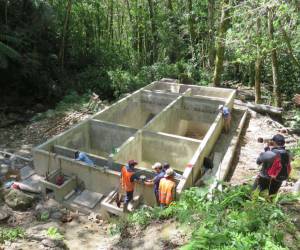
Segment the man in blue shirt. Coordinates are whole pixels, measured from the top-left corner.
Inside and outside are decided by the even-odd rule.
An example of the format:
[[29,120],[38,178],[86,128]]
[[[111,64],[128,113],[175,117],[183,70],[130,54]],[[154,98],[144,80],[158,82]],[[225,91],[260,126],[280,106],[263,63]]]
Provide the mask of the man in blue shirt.
[[86,153],[77,151],[75,153],[75,160],[84,162],[85,163],[90,165],[94,165],[94,162],[88,157]]
[[154,193],[156,198],[157,204],[158,206],[159,204],[159,187],[160,181],[164,176],[165,173],[162,170],[162,164],[158,162],[156,162],[152,167],[152,168],[155,172],[155,177],[151,180],[145,182],[145,185],[153,185],[154,187]]
[[[163,168],[162,171],[165,175],[168,168],[169,170],[170,168],[170,164],[166,162],[163,164]],[[177,179],[181,179],[182,177],[182,175],[177,173],[174,171],[174,177]]]
[[228,133],[230,129],[231,118],[231,114],[229,108],[223,105],[220,105],[218,109],[222,114],[223,119],[224,123],[224,127],[225,133]]

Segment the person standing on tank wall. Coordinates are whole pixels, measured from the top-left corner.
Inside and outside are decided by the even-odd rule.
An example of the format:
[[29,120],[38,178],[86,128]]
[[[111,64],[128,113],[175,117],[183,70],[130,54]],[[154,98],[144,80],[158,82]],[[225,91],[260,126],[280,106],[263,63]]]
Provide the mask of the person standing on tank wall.
[[231,121],[231,114],[229,108],[223,105],[219,105],[218,110],[222,113],[222,117],[224,122],[224,129],[225,133],[229,133]]
[[268,190],[269,195],[273,195],[277,193],[282,184],[283,181],[288,179],[288,177],[291,171],[291,166],[290,164],[291,160],[291,156],[289,152],[285,148],[285,140],[284,136],[280,134],[277,134],[272,137],[271,141],[267,143],[267,145],[257,159],[257,164],[262,166],[260,171],[254,183],[253,188],[255,189],[259,189],[259,191]]

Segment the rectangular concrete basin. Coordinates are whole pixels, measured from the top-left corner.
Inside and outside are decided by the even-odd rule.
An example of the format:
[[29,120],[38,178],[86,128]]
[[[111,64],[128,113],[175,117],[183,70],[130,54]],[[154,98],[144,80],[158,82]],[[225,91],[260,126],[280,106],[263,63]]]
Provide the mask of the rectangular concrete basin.
[[[63,136],[59,137],[55,140],[51,142],[52,146],[62,146],[68,148],[85,152],[102,157],[108,158],[110,154],[115,152],[127,139],[135,134],[137,130],[135,129],[122,126],[106,122],[103,122],[96,120],[91,119],[86,123],[82,124],[78,129],[73,129]],[[46,144],[44,148],[48,148]]]
[[138,133],[136,137],[133,138],[121,147],[120,151],[115,155],[113,159],[118,162],[124,164],[130,159],[136,159],[139,163],[137,168],[141,169],[145,168],[150,170],[152,165],[156,162],[168,162],[173,168],[181,173],[189,162],[201,141],[194,140],[181,138],[177,136],[170,136],[160,133],[156,133],[144,131]]
[[120,124],[133,128],[139,129],[143,128],[146,124],[154,118],[159,112],[176,98],[175,96],[154,93],[143,91],[133,98],[117,103],[116,105],[111,107],[109,112],[103,112],[93,118],[95,119]]
[[148,125],[146,129],[150,131],[161,132],[171,134],[202,140],[213,122],[214,122],[217,116],[218,112],[218,106],[221,102],[213,102],[205,100],[198,100],[194,98],[190,97],[184,97],[175,104],[174,106],[167,110],[156,119]]

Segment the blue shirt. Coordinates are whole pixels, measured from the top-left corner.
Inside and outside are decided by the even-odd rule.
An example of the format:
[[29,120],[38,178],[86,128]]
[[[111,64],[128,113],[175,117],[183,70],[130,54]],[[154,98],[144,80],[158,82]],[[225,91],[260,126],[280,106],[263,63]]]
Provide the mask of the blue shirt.
[[[182,175],[177,173],[174,171],[174,177],[178,179],[181,179],[182,177]],[[166,169],[163,169],[162,171],[164,174],[165,176],[166,172]]]
[[228,108],[227,107],[223,107],[223,111],[222,112],[224,117],[228,117],[230,114],[230,112]]
[[81,161],[88,164],[92,165],[95,163],[90,159],[89,158],[86,153],[80,152],[78,158],[77,156],[76,160]]
[[154,192],[158,192],[159,188],[159,184],[161,179],[164,177],[165,174],[162,170],[160,173],[156,173],[154,179],[153,178],[154,188]]

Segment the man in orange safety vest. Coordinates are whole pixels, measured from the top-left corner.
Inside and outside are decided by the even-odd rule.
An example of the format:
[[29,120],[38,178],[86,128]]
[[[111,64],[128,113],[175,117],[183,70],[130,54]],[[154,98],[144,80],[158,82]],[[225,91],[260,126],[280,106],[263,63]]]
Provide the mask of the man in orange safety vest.
[[172,168],[168,168],[170,169],[167,169],[165,175],[163,179],[161,179],[159,186],[159,198],[160,206],[163,207],[169,206],[171,203],[171,202],[175,200],[176,187],[176,183],[174,179],[175,172],[174,171]]
[[134,181],[138,180],[138,176],[136,175],[135,174],[135,167],[138,163],[138,162],[134,160],[130,160],[126,165],[122,167],[121,172],[121,183],[122,189],[125,193],[124,210],[125,211],[127,211],[127,208],[129,203],[133,198],[133,196],[135,185]]

